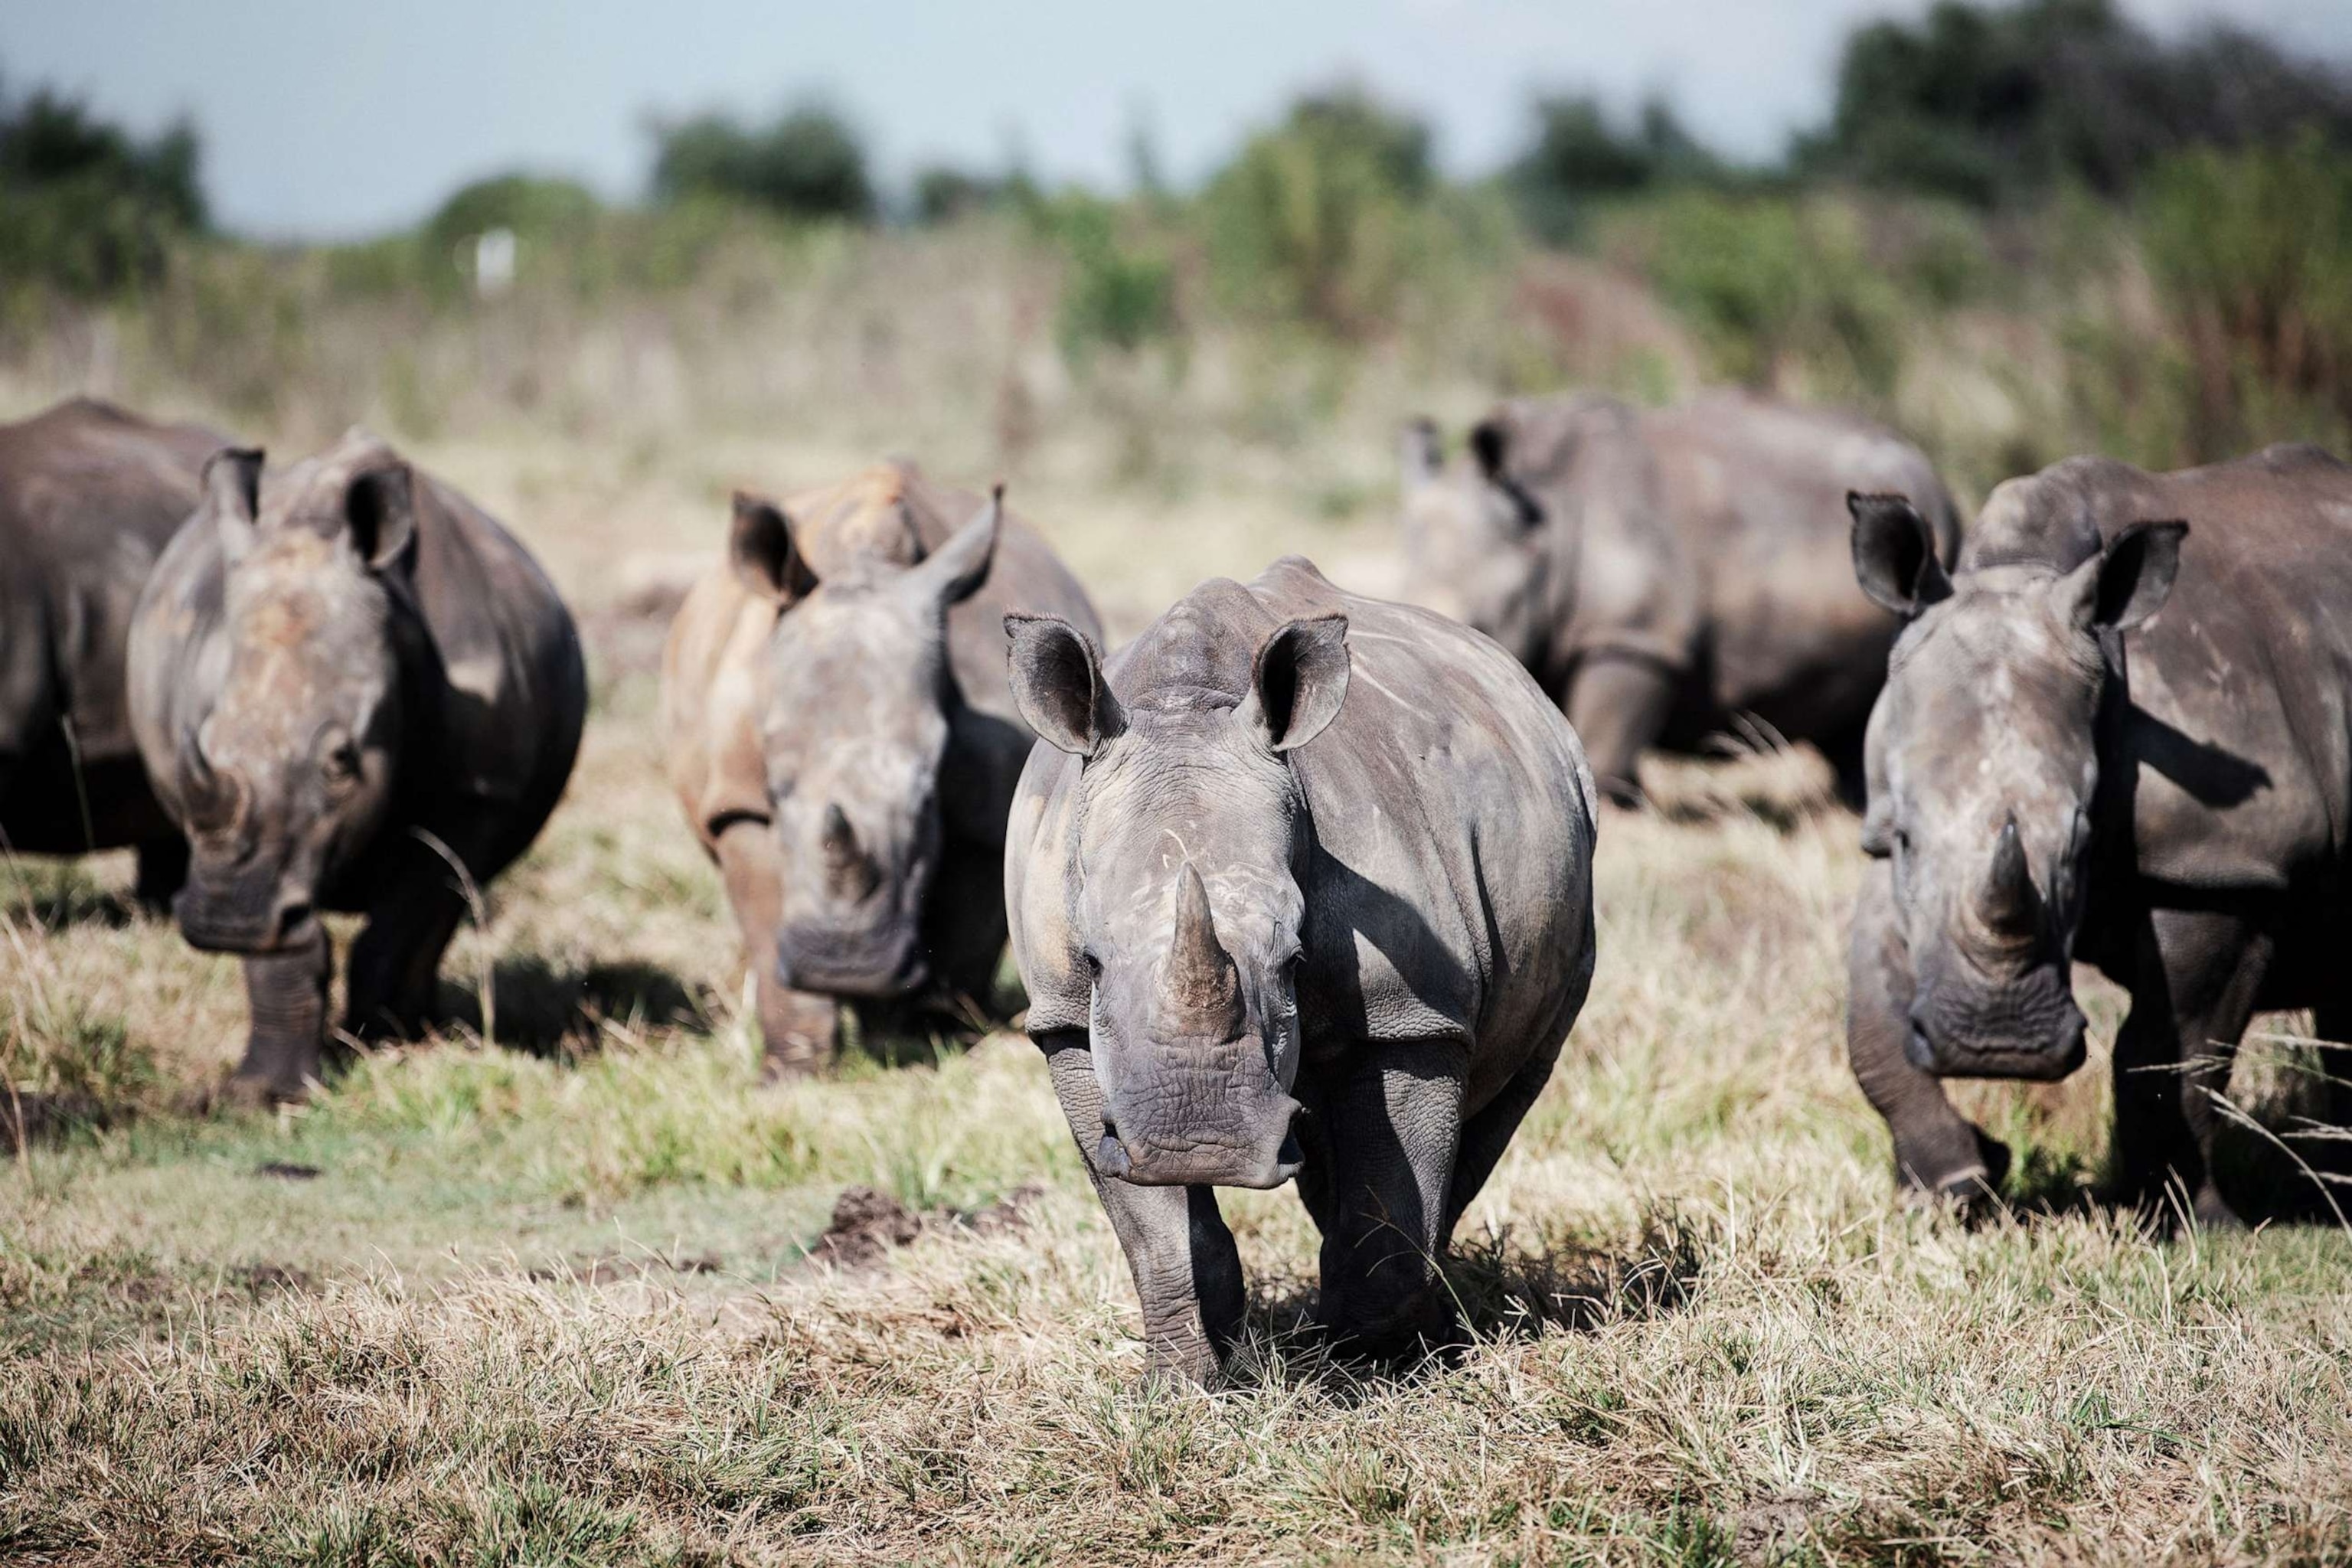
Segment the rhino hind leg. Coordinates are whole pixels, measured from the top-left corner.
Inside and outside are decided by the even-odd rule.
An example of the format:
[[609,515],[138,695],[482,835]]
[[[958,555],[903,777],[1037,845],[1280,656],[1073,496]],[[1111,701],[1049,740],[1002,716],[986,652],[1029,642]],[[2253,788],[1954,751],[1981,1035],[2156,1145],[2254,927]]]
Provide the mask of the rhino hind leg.
[[1891,868],[1878,860],[1867,868],[1850,941],[1847,1039],[1850,1064],[1868,1100],[1890,1127],[1897,1184],[1904,1190],[1979,1207],[1997,1197],[2009,1165],[2009,1150],[1958,1112],[1940,1080],[1913,1065],[1905,1053],[1914,987],[1906,955],[1892,926]]
[[925,904],[923,937],[937,985],[950,998],[968,1000],[991,1016],[996,1016],[995,983],[1008,936],[1003,898],[1003,847],[950,841],[943,853]]
[[186,838],[175,835],[145,841],[136,848],[136,871],[133,894],[135,901],[150,915],[167,916],[172,900],[185,884],[190,862],[190,848]]
[[249,1036],[245,1056],[230,1080],[229,1092],[235,1098],[273,1101],[300,1100],[320,1078],[332,963],[331,947],[323,928],[315,928],[312,939],[303,946],[280,952],[250,956],[242,961],[249,1009]]
[[2114,1181],[2116,1198],[2162,1216],[2177,1215],[2183,1201],[2200,1225],[2231,1227],[2242,1223],[2216,1184],[2212,1157],[2217,1138],[2227,1121],[2218,1100],[2228,1088],[2231,1059],[2252,1016],[2273,946],[2253,922],[2234,912],[2207,910],[2157,910],[2147,917],[2140,934],[2130,1011],[2117,1035],[2114,1055]]
[[1302,1144],[1315,1176],[1302,1173],[1302,1194],[1321,1232],[1321,1323],[1337,1345],[1349,1352],[1384,1361],[1404,1358],[1457,1342],[1460,1324],[1437,1275],[1450,1229],[1455,1166],[1464,1130],[1460,1113],[1468,1052],[1457,1042],[1375,1042],[1358,1048],[1339,1078],[1321,1081],[1303,1092]]
[[1140,1186],[1095,1173],[1088,1152],[1102,1132],[1101,1094],[1082,1031],[1064,1031],[1041,1037],[1056,1095],[1088,1167],[1090,1179],[1121,1246],[1137,1291],[1153,1375],[1204,1386],[1213,1383],[1242,1329],[1244,1308],[1244,1279],[1237,1247],[1219,1211],[1213,1188],[1202,1186]]
[[[2326,1078],[2326,1121],[2336,1131],[2352,1134],[2352,994],[2336,997],[2315,1011],[2315,1032],[2320,1040],[2330,1042],[2319,1047],[2319,1067]],[[2299,1152],[2318,1170],[2339,1175],[2352,1173],[2352,1145],[2338,1138],[2317,1143],[2315,1148],[2309,1142]]]

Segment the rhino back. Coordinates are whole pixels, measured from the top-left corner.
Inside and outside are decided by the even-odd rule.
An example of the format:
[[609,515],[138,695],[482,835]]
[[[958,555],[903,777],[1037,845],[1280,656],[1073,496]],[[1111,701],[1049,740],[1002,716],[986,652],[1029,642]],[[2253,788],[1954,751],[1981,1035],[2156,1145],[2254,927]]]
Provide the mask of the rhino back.
[[76,746],[85,763],[133,759],[137,752],[124,698],[124,650],[138,595],[167,542],[198,501],[202,465],[226,440],[195,426],[159,425],[92,399],[75,399],[16,425],[0,426],[0,557],[10,564],[0,575],[0,752],[25,748],[60,716],[71,719]]
[[1573,730],[1519,664],[1487,638],[1427,611],[1340,593],[1302,559],[1280,561],[1250,586],[1272,620],[1338,612],[1349,617],[1350,687],[1336,720],[1293,757],[1314,826],[1315,848],[1307,878],[1309,958],[1299,981],[1310,1032],[1359,1039],[1463,1038],[1474,1046],[1470,1104],[1482,1105],[1529,1053],[1554,1045],[1581,998],[1592,962],[1591,882],[1595,789]]
[[1895,617],[1863,595],[1852,572],[1846,495],[1851,491],[1906,493],[1937,530],[1940,554],[1948,563],[1957,548],[1956,509],[1923,454],[1883,427],[1843,412],[1791,406],[1744,394],[1717,393],[1644,418],[1665,479],[1667,511],[1702,586],[1710,651],[1711,704],[1722,712],[1753,712],[1792,738],[1828,737],[1860,724],[1884,679],[1886,657],[1899,627]]
[[2093,473],[2106,482],[2085,486],[2078,473],[2050,488],[2049,507],[2073,519],[2087,511],[2103,539],[2138,521],[2189,521],[2176,586],[2162,611],[2124,639],[2131,705],[2124,734],[2126,765],[2133,770],[2139,868],[2145,877],[2191,887],[2338,888],[2352,817],[2352,468],[2312,447],[2275,447],[2235,461],[2161,476],[2104,464]]

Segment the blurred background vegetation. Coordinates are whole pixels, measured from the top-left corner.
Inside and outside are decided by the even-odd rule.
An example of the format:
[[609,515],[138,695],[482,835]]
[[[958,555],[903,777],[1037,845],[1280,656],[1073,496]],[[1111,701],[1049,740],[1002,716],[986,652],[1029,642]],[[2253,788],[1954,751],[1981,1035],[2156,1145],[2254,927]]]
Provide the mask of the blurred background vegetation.
[[[467,185],[411,230],[343,246],[264,246],[207,226],[196,132],[184,126],[144,144],[46,91],[0,92],[0,375],[195,403],[233,423],[321,435],[357,419],[415,437],[523,424],[648,440],[684,427],[821,429],[846,443],[953,441],[958,459],[1017,471],[1061,430],[1103,430],[1113,478],[1170,481],[1236,453],[1278,463],[1339,422],[1372,439],[1421,405],[1458,418],[1491,396],[1583,384],[1662,400],[1717,379],[1867,409],[1921,440],[1971,498],[2004,476],[2087,448],[2168,467],[2291,437],[2352,448],[2352,79],[2230,29],[2159,41],[2102,0],[1950,3],[1913,22],[1872,22],[1849,37],[1824,117],[1769,165],[1738,164],[1697,142],[1662,99],[1624,118],[1571,92],[1531,102],[1524,152],[1487,177],[1450,181],[1433,160],[1431,128],[1348,83],[1302,96],[1194,190],[1168,189],[1142,136],[1127,190],[1043,189],[1019,167],[922,169],[904,191],[881,188],[856,126],[822,102],[793,103],[763,123],[717,114],[649,124],[650,175],[642,203],[614,207],[580,185],[523,171]],[[1377,503],[1370,479],[1330,499],[1335,511]]]

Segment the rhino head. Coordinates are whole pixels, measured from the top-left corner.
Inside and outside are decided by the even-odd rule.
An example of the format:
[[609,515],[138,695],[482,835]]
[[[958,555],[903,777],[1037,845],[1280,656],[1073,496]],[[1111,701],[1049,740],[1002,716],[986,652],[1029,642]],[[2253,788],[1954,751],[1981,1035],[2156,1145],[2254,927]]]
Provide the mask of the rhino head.
[[2084,1056],[2084,1020],[2071,990],[2071,952],[2083,911],[2100,775],[2101,711],[2118,676],[2119,636],[2155,616],[2171,591],[2187,524],[2176,521],[2136,523],[2071,568],[2030,560],[1979,565],[1948,579],[1938,563],[1932,531],[1903,497],[1850,496],[1856,574],[1867,596],[1906,618],[1869,726],[1864,850],[1891,861],[1897,922],[1912,960],[1915,991],[1906,1055],[1921,1069],[1941,1076],[2056,1079],[2074,1070]]
[[1549,629],[1542,618],[1542,598],[1547,571],[1541,505],[1506,469],[1511,434],[1506,419],[1495,416],[1473,427],[1466,459],[1446,464],[1437,428],[1429,419],[1414,420],[1402,432],[1400,453],[1402,542],[1415,601],[1486,635],[1531,668],[1544,654]]
[[1094,647],[1070,625],[1052,617],[1010,616],[1013,692],[1024,717],[1044,741],[1080,758],[1076,861],[1066,872],[1066,902],[1090,988],[1090,1058],[1103,1094],[1104,1123],[1090,1157],[1098,1174],[1146,1185],[1277,1186],[1297,1172],[1302,1155],[1292,1126],[1300,1106],[1290,1095],[1302,1051],[1297,986],[1307,910],[1297,874],[1309,845],[1302,792],[1285,754],[1316,738],[1338,713],[1349,682],[1343,616],[1289,621],[1268,635],[1255,651],[1248,691],[1238,700],[1192,685],[1140,695],[1128,707],[1107,686]]
[[175,774],[193,844],[189,879],[173,906],[184,937],[200,950],[269,953],[314,940],[320,892],[373,837],[393,799],[404,713],[399,644],[409,624],[395,601],[406,598],[416,542],[417,479],[408,465],[381,443],[355,434],[329,452],[271,477],[265,498],[260,451],[227,449],[210,460],[195,526],[214,529],[224,564],[222,670],[208,712],[181,736]]
[[775,961],[786,985],[830,994],[874,998],[906,994],[929,979],[920,916],[941,852],[940,772],[959,698],[950,675],[946,614],[979,589],[989,574],[1001,522],[1001,493],[930,555],[909,567],[868,552],[821,580],[794,540],[794,522],[770,500],[738,495],[730,551],[733,571],[749,590],[784,606],[763,653],[766,695],[759,729],[772,820],[784,868]]

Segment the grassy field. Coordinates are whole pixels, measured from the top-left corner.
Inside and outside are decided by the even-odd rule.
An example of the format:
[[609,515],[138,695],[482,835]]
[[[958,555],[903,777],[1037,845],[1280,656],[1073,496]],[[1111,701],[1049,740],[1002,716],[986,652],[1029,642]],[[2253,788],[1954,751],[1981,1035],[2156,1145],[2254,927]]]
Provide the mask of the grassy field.
[[[85,1123],[18,1150],[0,1174],[0,1559],[29,1563],[261,1560],[313,1563],[856,1561],[2180,1562],[2352,1559],[2352,1239],[2330,1225],[2159,1241],[2079,1200],[2103,1158],[2104,1063],[2056,1089],[1971,1090],[1971,1105],[2021,1150],[2014,1210],[1976,1227],[1894,1201],[1883,1134],[1843,1066],[1842,924],[1859,862],[1852,817],[1807,804],[1821,780],[1800,758],[1660,773],[1672,810],[1603,825],[1597,983],[1556,1078],[1462,1228],[1450,1276],[1478,1342],[1448,1362],[1377,1377],[1328,1361],[1311,1336],[1313,1235],[1290,1194],[1234,1194],[1227,1205],[1253,1280],[1250,1341],[1233,1389],[1210,1396],[1142,1388],[1131,1287],[1026,1041],[883,1042],[825,1083],[759,1084],[731,922],[659,779],[650,719],[661,603],[715,539],[730,482],[793,487],[872,455],[844,440],[610,441],[551,436],[416,443],[415,453],[510,519],[548,560],[589,627],[599,697],[569,801],[444,967],[454,1024],[423,1046],[373,1055],[309,1106],[267,1114],[205,1111],[242,1031],[237,974],[127,908],[123,858],[0,869],[0,1064],[14,1087],[74,1097]],[[1014,500],[1060,542],[1126,631],[1200,576],[1302,548],[1356,582],[1391,581],[1373,432],[1306,474],[1247,467],[1186,485],[1108,484],[1087,464],[1033,459]],[[2257,1100],[2280,1078],[2277,1046],[2252,1050],[2239,1086]],[[2115,993],[2094,991],[2099,1039],[2116,1024]]]

